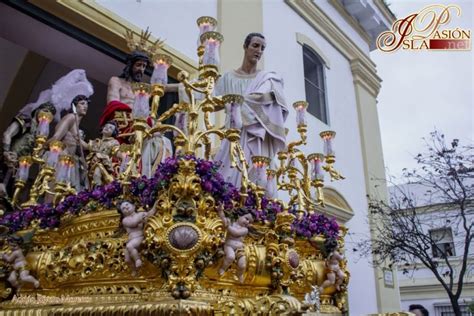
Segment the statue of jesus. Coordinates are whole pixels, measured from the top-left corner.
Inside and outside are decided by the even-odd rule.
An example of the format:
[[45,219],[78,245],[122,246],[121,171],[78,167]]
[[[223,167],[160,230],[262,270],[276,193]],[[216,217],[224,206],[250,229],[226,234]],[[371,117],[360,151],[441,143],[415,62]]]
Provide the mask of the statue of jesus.
[[[127,63],[120,76],[114,76],[110,78],[108,86],[107,97],[107,104],[101,117],[99,123],[101,127],[112,120],[118,123],[119,135],[117,139],[121,142],[128,142],[125,138],[119,136],[123,134],[132,132],[132,121],[131,114],[135,99],[135,95],[132,89],[132,82],[142,82],[146,68],[151,64],[148,54],[139,50],[135,50],[127,57]],[[142,167],[141,174],[151,177],[155,171],[157,164],[169,157],[173,154],[172,147],[170,140],[163,135],[157,133],[143,143],[143,147],[141,167]],[[148,120],[149,125],[155,124],[150,117]]]

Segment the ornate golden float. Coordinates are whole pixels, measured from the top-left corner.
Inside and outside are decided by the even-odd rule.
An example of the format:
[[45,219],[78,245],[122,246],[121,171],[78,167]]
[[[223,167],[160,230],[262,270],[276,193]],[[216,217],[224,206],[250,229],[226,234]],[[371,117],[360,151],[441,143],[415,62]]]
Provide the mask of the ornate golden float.
[[[73,193],[66,183],[67,190],[48,190],[54,195],[53,204],[37,204],[38,192],[22,209],[2,217],[1,223],[9,228],[9,233],[29,240],[25,266],[40,283],[39,289],[25,283],[20,289],[13,289],[6,278],[13,268],[4,262],[0,287],[2,299],[0,315],[210,315],[299,314],[317,310],[324,315],[339,315],[347,311],[347,287],[349,276],[344,259],[336,262],[345,277],[322,287],[332,271],[327,264],[331,251],[344,249],[345,229],[321,213],[324,205],[323,186],[323,169],[334,179],[342,179],[333,166],[335,159],[330,144],[335,132],[325,132],[321,134],[328,150],[325,154],[313,154],[306,157],[299,148],[306,143],[305,102],[296,102],[294,106],[298,114],[298,130],[302,139],[291,143],[278,156],[280,163],[276,170],[268,169],[268,157],[254,157],[252,163],[270,179],[276,178],[279,190],[287,191],[290,197],[287,202],[265,197],[265,188],[257,181],[249,181],[249,168],[239,141],[240,135],[238,128],[219,128],[211,124],[210,115],[230,104],[238,106],[244,99],[236,95],[213,96],[214,84],[219,75],[216,65],[204,63],[207,41],[223,41],[223,36],[211,30],[201,35],[201,45],[198,49],[200,71],[198,79],[191,80],[186,72],[178,74],[190,101],[177,104],[158,118],[152,128],[144,123],[143,117],[134,116],[134,141],[131,145],[131,159],[125,171],[114,181],[87,191]],[[131,201],[141,212],[156,206],[156,212],[146,222],[143,228],[144,239],[140,248],[143,264],[135,274],[125,260],[124,251],[127,240],[117,208],[123,199]],[[237,251],[236,258],[246,257],[246,265],[242,283],[237,277],[236,262],[221,276],[218,270],[222,263],[227,231],[218,211],[223,209],[232,222],[242,211],[252,214],[254,221],[245,237],[243,251]],[[155,176],[149,179],[140,175],[139,166],[143,141],[155,133],[174,130],[176,155],[158,166]],[[231,143],[230,159],[242,175],[241,191],[224,182],[216,164],[210,161],[213,143],[211,135]],[[141,83],[135,90],[152,98],[153,118],[164,89],[160,83],[149,85]],[[165,125],[161,122],[178,113],[186,114],[186,124],[182,126]],[[197,21],[201,29],[217,24],[214,19],[207,17]],[[9,245],[8,238],[4,233],[3,247],[8,253]],[[328,238],[337,243],[328,249]],[[143,43],[147,42],[149,34],[142,34]],[[43,139],[38,139],[38,147],[45,143]],[[203,97],[195,98],[196,91]],[[171,61],[160,55],[161,60]],[[45,177],[44,171],[38,177]]]

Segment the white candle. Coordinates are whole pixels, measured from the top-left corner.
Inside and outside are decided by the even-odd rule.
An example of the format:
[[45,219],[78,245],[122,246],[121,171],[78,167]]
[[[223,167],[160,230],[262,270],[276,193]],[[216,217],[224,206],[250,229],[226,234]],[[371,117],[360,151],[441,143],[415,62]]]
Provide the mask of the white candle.
[[130,160],[130,155],[129,157],[128,153],[125,153],[123,158],[122,161],[120,168],[120,171],[121,173],[125,171],[127,167]]
[[183,131],[186,135],[187,133],[187,116],[186,112],[180,112],[175,115],[175,123],[176,127]]
[[197,46],[199,47],[202,43],[201,39],[201,35],[207,32],[214,31],[217,25],[217,21],[213,18],[208,16],[202,16],[197,19],[197,23],[199,30],[199,34],[197,42]]
[[149,116],[150,112],[149,105],[149,94],[145,92],[141,91],[135,93],[135,98],[133,107],[132,111],[132,115],[134,119],[145,119]]
[[320,133],[321,138],[323,139],[324,145],[324,152],[326,156],[335,156],[335,152],[333,148],[333,140],[336,134],[334,131],[324,131]]
[[50,149],[48,153],[47,160],[47,165],[54,168],[56,166],[59,156],[62,151],[62,143],[59,141],[54,141],[49,145]]
[[51,150],[48,152],[47,165],[54,168],[58,160],[59,155],[59,151],[53,150]]
[[38,122],[38,127],[36,133],[37,136],[46,136],[46,138],[49,134],[49,125],[53,118],[53,115],[48,111],[40,110],[40,111],[37,116]]
[[37,131],[37,136],[48,136],[49,134],[49,122],[46,120],[40,120]]
[[332,141],[331,139],[325,139],[324,142],[324,150],[326,155],[329,156],[333,156],[335,155],[335,151],[333,150]]
[[296,119],[298,127],[300,125],[306,125],[305,113],[304,109],[303,111],[297,111],[297,112],[296,115],[297,113]]
[[153,73],[150,81],[152,85],[153,84],[159,84],[164,85],[168,83],[168,77],[167,73],[170,65],[163,61],[164,60],[159,60],[155,65]]
[[322,167],[322,160],[325,157],[321,154],[313,154],[314,158],[310,156],[308,158],[312,159],[311,160],[312,166],[311,180],[324,180],[324,175]]
[[64,161],[61,161],[57,169],[56,174],[56,182],[60,182],[62,183],[66,182],[68,174],[68,168]]
[[242,116],[241,109],[241,105],[242,104],[233,102],[231,103],[230,116],[230,128],[239,129],[241,129],[243,124],[242,123]]
[[253,176],[255,184],[264,188],[266,188],[267,182],[267,168],[269,164],[270,160],[268,157],[258,156],[254,156],[253,158],[252,156],[253,167],[253,171],[254,175]]
[[297,126],[304,125],[306,125],[306,117],[305,115],[308,104],[306,101],[298,101],[294,103],[293,106],[296,111],[296,120]]
[[219,63],[219,56],[218,49],[220,44],[219,41],[217,41],[213,39],[207,39],[205,43],[205,52],[203,58],[203,63],[205,64],[214,65],[218,65]]
[[30,160],[26,158],[24,159],[20,158],[19,161],[19,166],[16,177],[17,179],[18,180],[27,182],[26,181],[28,180],[29,171],[30,165],[31,167],[31,162]]

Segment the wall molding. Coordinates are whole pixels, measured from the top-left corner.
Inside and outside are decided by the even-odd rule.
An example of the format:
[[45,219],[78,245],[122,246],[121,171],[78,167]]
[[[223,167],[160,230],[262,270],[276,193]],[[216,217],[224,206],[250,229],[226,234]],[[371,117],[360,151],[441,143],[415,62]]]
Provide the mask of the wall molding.
[[373,2],[377,8],[378,8],[386,20],[391,24],[393,24],[396,20],[397,19],[396,17],[386,4],[385,4],[383,0],[373,0]]
[[358,84],[362,86],[372,95],[376,98],[380,90],[381,86],[382,79],[376,74],[375,68],[370,67],[357,58],[350,61],[351,73],[352,71],[354,84]]
[[328,0],[329,3],[335,8],[348,24],[352,26],[354,29],[369,46],[371,42],[371,38],[369,34],[362,28],[358,21],[347,12],[344,7],[339,1],[340,0]]

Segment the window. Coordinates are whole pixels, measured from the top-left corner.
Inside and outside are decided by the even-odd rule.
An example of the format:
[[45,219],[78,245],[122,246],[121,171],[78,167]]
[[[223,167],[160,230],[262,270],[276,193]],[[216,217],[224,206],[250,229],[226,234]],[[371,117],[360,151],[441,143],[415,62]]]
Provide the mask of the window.
[[432,247],[433,257],[437,258],[441,258],[447,256],[455,256],[455,250],[453,240],[452,232],[451,228],[443,228],[430,231],[430,236],[432,240]]
[[[455,314],[451,306],[449,305],[439,305],[435,304],[435,316],[455,316]],[[460,306],[461,310],[461,316],[470,316],[474,315],[472,313],[468,311],[468,306],[466,305],[462,305]]]
[[322,59],[307,45],[303,45],[303,59],[305,82],[306,100],[309,104],[308,108],[308,112],[315,116],[320,120],[327,124],[328,122],[328,118],[326,104],[326,92],[324,70],[325,65]]

